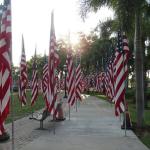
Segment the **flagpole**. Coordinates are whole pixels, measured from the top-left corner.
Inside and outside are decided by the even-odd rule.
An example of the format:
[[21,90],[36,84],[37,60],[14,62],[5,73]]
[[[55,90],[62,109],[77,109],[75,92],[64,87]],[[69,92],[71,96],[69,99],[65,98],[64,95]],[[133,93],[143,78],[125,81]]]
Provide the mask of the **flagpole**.
[[[12,77],[11,81],[12,79],[11,84],[11,90],[10,88],[11,92],[11,108],[12,122],[12,150],[16,149],[15,148],[14,141],[14,113],[13,100],[13,89],[12,85],[13,81],[12,70],[13,65],[12,54],[12,39],[11,37],[11,41],[10,44],[11,42],[10,47],[10,53],[11,51],[10,55],[11,67],[11,77]],[[11,0],[10,1],[10,12],[11,10]],[[11,36],[12,38],[12,33]]]
[[[37,90],[37,93],[36,94],[40,95],[39,94],[39,82],[38,78],[37,65],[37,46],[35,43],[35,52],[33,60],[33,68],[34,74],[32,74],[32,82],[31,85],[32,83],[31,97],[31,114],[33,118],[34,111],[33,106],[36,100],[37,101],[38,101],[38,97],[40,96],[38,96],[35,98],[33,97],[35,93],[34,93],[36,91],[33,91],[34,88],[33,89],[33,84],[35,84],[34,80],[35,77],[33,75],[37,74],[36,75],[36,79],[35,80],[37,80],[36,84],[37,88],[36,86]],[[32,96],[32,91],[33,92],[33,94]]]
[[[14,142],[15,144],[14,137],[14,114],[13,99],[13,89],[12,85],[13,81],[13,77],[12,74],[13,76],[12,71],[13,64],[12,55],[12,32],[11,30],[11,34],[10,49],[10,56],[11,70],[10,75],[11,73],[11,79],[12,77],[11,82],[10,90],[11,94],[11,109],[12,123],[12,150],[15,150],[15,145]],[[12,13],[11,10],[11,0],[10,1],[10,15]],[[10,27],[12,30],[11,26]]]
[[69,106],[69,121],[70,119],[70,115],[71,117],[70,112],[70,103]]
[[[12,123],[12,150],[14,150],[15,149],[14,144],[14,114],[13,101],[13,89],[11,84],[11,109]],[[12,70],[11,73],[12,75]],[[13,81],[13,78],[12,79]]]
[[54,111],[53,114],[54,112],[53,117],[53,133],[55,136],[56,132],[56,126],[55,125],[56,119]]
[[[33,108],[30,102],[29,104],[31,108],[31,118],[33,118]],[[30,96],[32,100],[32,89],[31,90],[30,92]],[[32,88],[32,83],[31,81],[31,87]]]
[[120,113],[119,120],[121,123],[121,115]]
[[12,82],[11,80],[11,86],[10,90],[11,94],[11,111],[12,125],[12,150],[16,149],[15,148],[14,143],[14,113],[13,100],[14,100],[13,97],[13,89],[12,85],[13,81],[12,72],[12,65],[13,67],[12,62],[12,55],[11,58],[11,74],[12,80],[11,78]]
[[[71,50],[71,45],[70,42],[71,44],[70,39],[70,31],[69,29],[68,38],[69,50]],[[71,104],[69,102],[69,121],[71,117],[71,105],[70,107]]]
[[[76,81],[76,75],[77,63],[77,50],[76,53],[76,57],[75,68],[74,72],[75,80]],[[77,104],[78,101],[76,100],[78,100],[76,96],[76,82],[75,83],[75,95],[76,107],[76,113],[78,111]]]
[[[124,97],[124,107],[125,105],[124,117],[125,131],[125,138],[127,135],[127,126],[126,122],[127,124],[126,119],[126,105],[125,94]],[[125,72],[124,59],[124,52],[123,54],[123,70],[125,74]],[[126,88],[126,84],[125,83],[126,79],[124,82],[125,90]],[[122,36],[122,35],[121,34],[121,36]],[[122,39],[123,39],[123,38],[122,37]]]
[[78,112],[78,108],[77,104],[78,102],[76,97],[76,112]]

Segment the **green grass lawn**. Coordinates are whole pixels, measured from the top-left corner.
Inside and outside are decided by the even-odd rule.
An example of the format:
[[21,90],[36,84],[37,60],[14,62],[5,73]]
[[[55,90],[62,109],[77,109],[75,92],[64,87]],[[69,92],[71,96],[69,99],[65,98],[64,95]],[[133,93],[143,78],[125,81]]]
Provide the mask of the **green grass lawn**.
[[129,110],[131,117],[131,119],[133,123],[134,128],[133,130],[142,142],[150,148],[150,100],[149,102],[149,109],[146,109],[144,112],[144,127],[142,129],[138,129],[136,126],[136,122],[137,118],[136,113],[136,109],[135,104],[130,103],[129,101],[128,105],[129,103]]
[[[18,93],[13,93],[13,99],[12,97],[13,102],[14,116],[14,120],[16,120],[23,117],[28,115],[37,110],[41,109],[45,106],[45,102],[41,94],[39,94],[37,101],[36,101],[34,106],[33,107],[32,109],[31,106],[31,93],[29,90],[27,93],[27,105],[22,107],[20,102],[18,98]],[[6,120],[6,123],[10,123],[12,121],[11,110],[10,112],[10,113]],[[9,108],[11,109],[11,107]]]
[[93,91],[89,91],[89,92],[84,93],[87,94],[88,94],[92,96],[95,96],[103,100],[103,99],[106,100],[107,100],[107,97],[105,95],[101,94],[98,92]]

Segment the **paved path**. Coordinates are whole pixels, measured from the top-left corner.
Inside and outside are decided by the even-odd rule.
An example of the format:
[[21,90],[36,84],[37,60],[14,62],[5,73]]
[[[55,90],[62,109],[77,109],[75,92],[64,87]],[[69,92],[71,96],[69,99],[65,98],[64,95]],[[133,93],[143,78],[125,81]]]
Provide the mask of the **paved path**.
[[[15,148],[22,150],[132,150],[148,150],[137,138],[132,131],[127,131],[127,137],[124,136],[124,130],[121,130],[120,127],[121,124],[118,118],[114,117],[114,110],[109,103],[100,100],[94,97],[89,96],[80,106],[77,113],[74,108],[71,112],[71,120],[67,119],[66,121],[60,122],[55,123],[55,135],[53,134],[54,124],[48,120],[44,122],[44,125],[47,130],[40,131],[35,129],[39,127],[39,123],[35,121],[28,120],[28,118],[24,118],[16,122],[16,134]],[[7,142],[7,144],[0,144],[0,150],[11,150],[11,142]]]

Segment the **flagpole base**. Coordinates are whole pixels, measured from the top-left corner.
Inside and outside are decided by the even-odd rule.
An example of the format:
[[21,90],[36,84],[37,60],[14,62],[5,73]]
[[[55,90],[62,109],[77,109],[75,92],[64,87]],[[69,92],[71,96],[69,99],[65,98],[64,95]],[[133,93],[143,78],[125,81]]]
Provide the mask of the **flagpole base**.
[[[121,129],[125,129],[130,130],[132,129],[132,125],[130,116],[129,112],[124,113],[126,114],[126,122],[125,119],[124,117],[123,124],[121,125]],[[125,124],[126,123],[126,126]]]
[[56,118],[56,122],[63,121],[67,119],[64,117],[63,105],[61,99],[60,101],[57,105],[57,109],[58,115]]
[[56,118],[56,120],[54,121],[58,122],[66,120],[66,118]]
[[10,139],[10,135],[6,132],[5,132],[1,135],[0,136],[0,143],[8,141]]

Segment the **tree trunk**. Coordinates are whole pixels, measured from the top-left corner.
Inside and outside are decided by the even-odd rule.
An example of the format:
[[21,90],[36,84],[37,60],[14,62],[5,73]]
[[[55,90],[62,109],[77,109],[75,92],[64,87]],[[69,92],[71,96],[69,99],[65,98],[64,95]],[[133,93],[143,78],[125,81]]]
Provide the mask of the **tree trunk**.
[[143,51],[144,55],[143,53],[144,65],[143,71],[144,85],[144,108],[148,108],[148,104],[147,93],[147,81],[146,77],[147,67],[147,63],[146,65],[147,62],[145,54],[145,51]]
[[145,35],[142,35],[142,42],[143,56],[143,73],[144,87],[144,108],[148,108],[148,104],[147,93],[147,81],[146,77],[147,67],[147,57],[145,51],[146,51],[145,40]]
[[136,80],[136,101],[137,117],[137,125],[138,127],[142,127],[144,122],[144,89],[143,72],[143,57],[141,36],[141,13],[139,8],[136,12],[135,17],[135,38],[134,40],[135,44],[134,42],[135,54],[135,64]]

